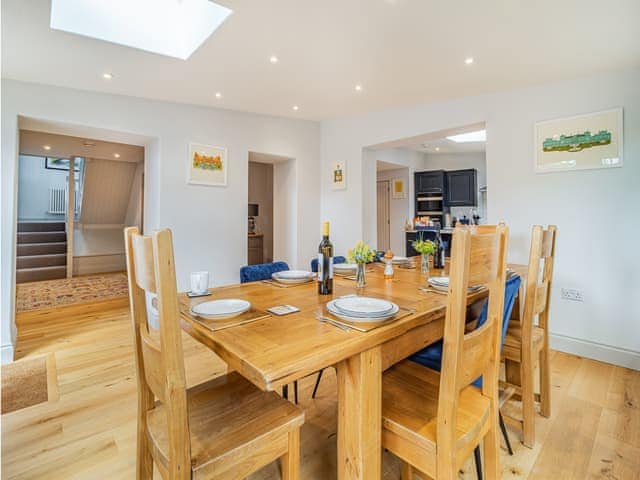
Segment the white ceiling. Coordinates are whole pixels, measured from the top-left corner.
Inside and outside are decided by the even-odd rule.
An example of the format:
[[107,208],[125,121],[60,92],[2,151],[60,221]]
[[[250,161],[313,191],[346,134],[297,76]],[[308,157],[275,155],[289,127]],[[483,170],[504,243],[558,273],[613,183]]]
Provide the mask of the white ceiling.
[[[393,0],[219,0],[235,12],[186,62],[176,59],[49,29],[49,0],[2,0],[2,77],[84,89],[293,117],[321,119],[512,88],[640,65],[640,38],[637,27],[640,11],[639,0],[541,0],[533,2],[494,0],[483,1]],[[471,55],[476,61],[467,67],[463,60]],[[280,59],[275,66],[268,61],[272,54]],[[104,72],[114,73],[112,81],[102,78]],[[354,85],[362,84],[362,92],[355,92]],[[216,91],[222,92],[221,100],[214,97]]]

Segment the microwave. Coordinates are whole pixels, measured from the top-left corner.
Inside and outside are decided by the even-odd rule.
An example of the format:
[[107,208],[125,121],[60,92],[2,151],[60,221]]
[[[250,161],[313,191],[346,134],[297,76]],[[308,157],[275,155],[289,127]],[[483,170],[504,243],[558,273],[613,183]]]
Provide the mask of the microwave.
[[416,197],[416,216],[441,216],[443,213],[444,206],[443,194],[434,193],[432,194],[421,194]]

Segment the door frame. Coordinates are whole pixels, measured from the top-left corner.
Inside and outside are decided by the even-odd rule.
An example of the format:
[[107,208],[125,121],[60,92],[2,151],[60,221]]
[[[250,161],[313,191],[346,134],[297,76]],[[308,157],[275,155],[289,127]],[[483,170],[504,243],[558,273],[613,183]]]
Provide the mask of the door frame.
[[[376,193],[377,209],[376,213],[377,231],[377,249],[386,251],[390,249],[391,238],[390,231],[391,209],[391,188],[390,190],[391,180],[376,180]],[[379,203],[380,200],[378,187],[382,184],[386,185],[386,229],[384,229],[386,234],[386,241],[384,249],[381,247],[380,236],[380,229],[381,223]]]

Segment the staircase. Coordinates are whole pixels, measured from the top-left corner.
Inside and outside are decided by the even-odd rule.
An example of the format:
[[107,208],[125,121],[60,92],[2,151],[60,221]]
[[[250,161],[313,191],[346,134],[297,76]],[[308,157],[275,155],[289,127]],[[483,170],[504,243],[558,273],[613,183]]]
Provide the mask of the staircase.
[[67,252],[67,241],[64,222],[18,222],[17,241],[16,283],[65,278],[66,274]]

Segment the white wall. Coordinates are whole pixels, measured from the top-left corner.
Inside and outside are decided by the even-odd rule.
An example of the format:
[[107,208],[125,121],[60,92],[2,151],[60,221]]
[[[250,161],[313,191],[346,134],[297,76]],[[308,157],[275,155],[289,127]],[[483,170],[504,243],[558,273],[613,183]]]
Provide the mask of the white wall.
[[45,160],[44,157],[40,157],[24,155],[20,155],[19,160],[21,168],[19,169],[18,210],[18,218],[22,220],[35,219],[59,219],[64,221],[64,215],[53,215],[48,213],[49,207],[49,188],[65,188],[67,183],[67,176],[68,172],[54,169],[46,169],[44,164]]
[[[296,166],[288,171],[289,181],[297,187],[287,192],[296,209],[288,214],[295,227],[280,257],[294,267],[306,266],[319,240],[319,123],[289,119],[74,90],[70,89],[2,80],[2,270],[1,274],[2,298],[1,320],[3,352],[11,352],[14,301],[15,217],[18,115],[142,135],[153,138],[145,148],[145,232],[161,226],[173,229],[178,283],[180,289],[187,289],[189,271],[209,270],[214,285],[238,282],[240,266],[247,262],[247,160],[249,151],[267,152],[295,159]],[[188,148],[189,142],[227,147],[228,151],[228,187],[195,186],[186,184]]]
[[[531,225],[554,223],[559,227],[551,316],[552,345],[595,358],[640,368],[640,304],[635,299],[640,291],[640,258],[638,254],[640,191],[640,68],[595,77],[426,105],[322,122],[322,217],[334,223],[333,237],[338,245],[355,243],[359,239],[375,238],[375,226],[364,207],[375,203],[375,183],[367,171],[368,151],[363,156],[362,147],[462,125],[487,121],[487,173],[489,221],[508,220],[511,230],[509,261],[523,263],[527,261]],[[613,108],[624,107],[624,167],[619,169],[595,170],[537,175],[533,171],[533,124],[538,121]],[[330,163],[338,158],[347,162],[348,189],[336,192],[330,189]],[[584,290],[585,301],[581,303],[559,299],[561,286]]]

